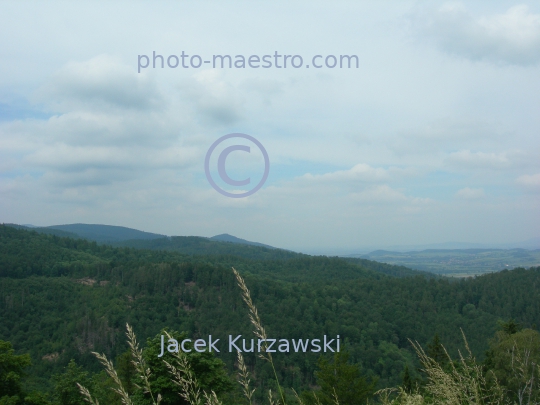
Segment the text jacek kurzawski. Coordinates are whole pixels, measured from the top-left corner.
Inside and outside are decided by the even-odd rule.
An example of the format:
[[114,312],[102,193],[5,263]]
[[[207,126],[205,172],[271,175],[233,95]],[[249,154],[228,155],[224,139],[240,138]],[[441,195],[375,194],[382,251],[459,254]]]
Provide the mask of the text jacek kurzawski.
[[[243,339],[241,335],[234,336],[229,334],[228,339],[228,352],[259,352],[278,353],[301,352],[340,352],[340,338],[338,334],[335,339],[328,339],[326,335],[321,339]],[[213,339],[210,334],[207,340],[203,339],[185,339],[180,342],[172,338],[166,339],[165,335],[161,335],[161,352],[157,357],[162,357],[166,351],[171,353],[180,351],[188,353],[194,350],[197,352],[213,351],[220,352],[217,346],[220,339]],[[335,341],[335,351],[332,346]]]

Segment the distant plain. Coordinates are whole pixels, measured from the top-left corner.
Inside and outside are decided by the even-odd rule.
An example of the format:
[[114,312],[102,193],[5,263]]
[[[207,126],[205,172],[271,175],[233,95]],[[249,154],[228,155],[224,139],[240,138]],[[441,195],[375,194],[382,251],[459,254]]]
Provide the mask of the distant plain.
[[384,263],[404,266],[414,269],[454,277],[466,277],[520,267],[527,268],[540,265],[540,249],[531,250],[523,249],[430,249],[421,251],[397,252],[381,250],[361,255],[351,255],[350,257],[362,258]]

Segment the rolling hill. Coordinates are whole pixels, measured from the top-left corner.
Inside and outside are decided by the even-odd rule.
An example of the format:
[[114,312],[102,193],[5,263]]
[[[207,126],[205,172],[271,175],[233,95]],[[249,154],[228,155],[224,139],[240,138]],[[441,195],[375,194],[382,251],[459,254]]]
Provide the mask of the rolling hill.
[[[474,278],[450,281],[445,277],[427,278],[407,269],[364,260],[285,253],[292,256],[264,259],[264,254],[274,254],[278,249],[204,240],[208,244],[223,244],[223,248],[245,249],[253,258],[224,254],[187,254],[172,250],[116,247],[82,239],[65,238],[0,225],[0,339],[11,341],[18,353],[30,352],[34,366],[29,371],[33,384],[45,387],[52,385],[51,375],[62,371],[71,358],[92,373],[101,369],[90,351],[106,352],[112,359],[126,351],[124,328],[126,322],[132,324],[142,342],[166,328],[185,332],[194,337],[210,334],[222,337],[232,334],[252,335],[249,318],[231,269],[232,264],[243,274],[266,327],[273,337],[307,338],[340,334],[353,362],[361,363],[365,375],[379,378],[379,387],[399,384],[405,365],[415,374],[417,366],[408,338],[427,344],[436,333],[453,354],[462,343],[460,328],[465,332],[474,355],[482,357],[500,319],[513,319],[528,327],[540,324],[540,268],[507,270]],[[289,356],[276,355],[277,369],[285,385],[302,389],[312,385],[318,354],[293,353]],[[264,381],[266,363],[246,354],[250,366]],[[222,353],[222,357],[232,369],[235,354]],[[137,242],[155,243],[164,238]],[[391,270],[392,276],[383,273]]]

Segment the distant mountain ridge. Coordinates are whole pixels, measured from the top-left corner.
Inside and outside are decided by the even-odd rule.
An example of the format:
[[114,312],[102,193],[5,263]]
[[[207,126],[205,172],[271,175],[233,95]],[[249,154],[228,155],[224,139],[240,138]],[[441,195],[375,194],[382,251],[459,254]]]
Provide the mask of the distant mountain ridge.
[[270,249],[276,249],[275,247],[261,243],[248,241],[244,239],[238,238],[232,235],[228,234],[224,233],[226,234],[222,234],[214,236],[209,238],[211,240],[217,241],[234,243],[248,245],[264,247]]
[[60,230],[44,228],[47,232],[37,232],[35,228],[31,228],[10,224],[0,224],[0,277],[8,275],[28,275],[34,271],[42,275],[47,274],[51,275],[58,274],[59,268],[55,267],[56,261],[61,258],[63,267],[84,262],[118,264],[110,259],[119,253],[123,261],[139,260],[168,262],[201,261],[205,263],[219,263],[227,268],[235,267],[238,271],[259,275],[274,280],[278,278],[283,281],[346,280],[366,277],[377,278],[382,274],[396,278],[416,277],[435,278],[435,275],[406,268],[362,259],[315,256],[311,256],[277,248],[271,249],[261,246],[250,245],[212,240],[208,238],[192,236],[176,236],[146,240],[140,239],[102,244],[79,237],[58,237],[57,233],[68,233]]
[[[328,256],[338,256],[365,267],[376,266],[362,261],[361,259],[392,265],[397,267],[386,267],[380,271],[395,275],[409,275],[412,270],[443,275],[468,276],[517,267],[528,267],[540,265],[540,250],[530,249],[486,248],[479,244],[467,244],[450,243],[446,244],[432,244],[430,249],[401,251],[390,249],[382,249],[369,252],[345,255],[324,255]],[[253,242],[224,233],[210,237],[188,236],[169,236],[118,226],[80,223],[42,227],[35,227],[28,225],[5,224],[13,227],[62,237],[79,238],[120,247],[128,247],[140,249],[172,251],[190,255],[230,255],[253,259],[289,259],[301,254],[257,242]],[[529,246],[536,246],[537,238],[526,241]]]
[[59,237],[80,238],[80,236],[74,233],[52,228],[44,227],[38,227],[28,224],[22,225],[6,223],[4,225],[18,229],[28,230],[33,231],[40,233],[54,235]]
[[[39,227],[29,224],[22,225],[12,224],[5,224],[22,229],[30,229],[40,233],[53,234],[57,236],[74,238],[78,237],[102,243],[114,243],[139,240],[152,240],[172,237],[170,236],[148,232],[126,227],[109,225],[76,223],[76,224],[55,225],[44,227]],[[276,249],[275,247],[261,243],[245,240],[226,233],[207,238],[205,237],[196,237],[218,242],[225,242],[253,246],[263,247],[269,249]]]
[[40,229],[53,229],[72,233],[86,239],[93,240],[97,242],[114,242],[126,240],[149,240],[167,237],[165,235],[157,234],[120,226],[105,225],[97,224],[84,224],[79,223],[75,224],[56,225],[40,228],[34,228],[38,233]]

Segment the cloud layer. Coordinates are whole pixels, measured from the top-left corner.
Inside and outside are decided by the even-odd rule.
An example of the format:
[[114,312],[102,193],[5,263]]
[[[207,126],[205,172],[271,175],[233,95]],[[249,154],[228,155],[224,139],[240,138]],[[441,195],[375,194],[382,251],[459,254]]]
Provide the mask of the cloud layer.
[[[63,15],[55,17],[54,8],[37,5],[26,13],[13,3],[0,5],[0,35],[14,37],[15,44],[2,44],[0,71],[0,221],[42,225],[77,222],[118,224],[171,235],[232,233],[240,237],[292,249],[350,251],[363,246],[459,241],[489,243],[511,242],[538,236],[540,192],[539,96],[540,14],[533,4],[512,5],[486,1],[477,6],[443,3],[421,9],[415,3],[396,2],[390,7],[373,3],[310,3],[315,12],[305,15],[306,3],[249,4],[233,1],[227,5],[159,4],[149,7],[127,3],[108,4],[98,15],[85,3],[65,7]],[[270,157],[270,175],[263,189],[247,199],[232,199],[221,196],[206,181],[203,162],[208,147],[221,136],[235,131],[253,135],[265,146]],[[155,69],[137,73],[136,56],[155,49],[166,54],[185,52],[209,55],[216,53],[260,54],[278,52],[304,55],[355,53],[360,58],[358,70],[306,69]],[[253,177],[260,155],[230,154],[226,168],[238,178]],[[56,17],[73,23],[53,24]],[[80,15],[93,15],[91,22]]]
[[462,3],[447,3],[432,11],[421,13],[415,20],[417,28],[432,38],[443,51],[473,60],[484,60],[497,63],[501,62],[510,64],[521,65],[537,64],[540,60],[540,13],[533,13],[528,6],[523,4],[510,7],[503,13],[498,13],[476,16],[470,13]]

